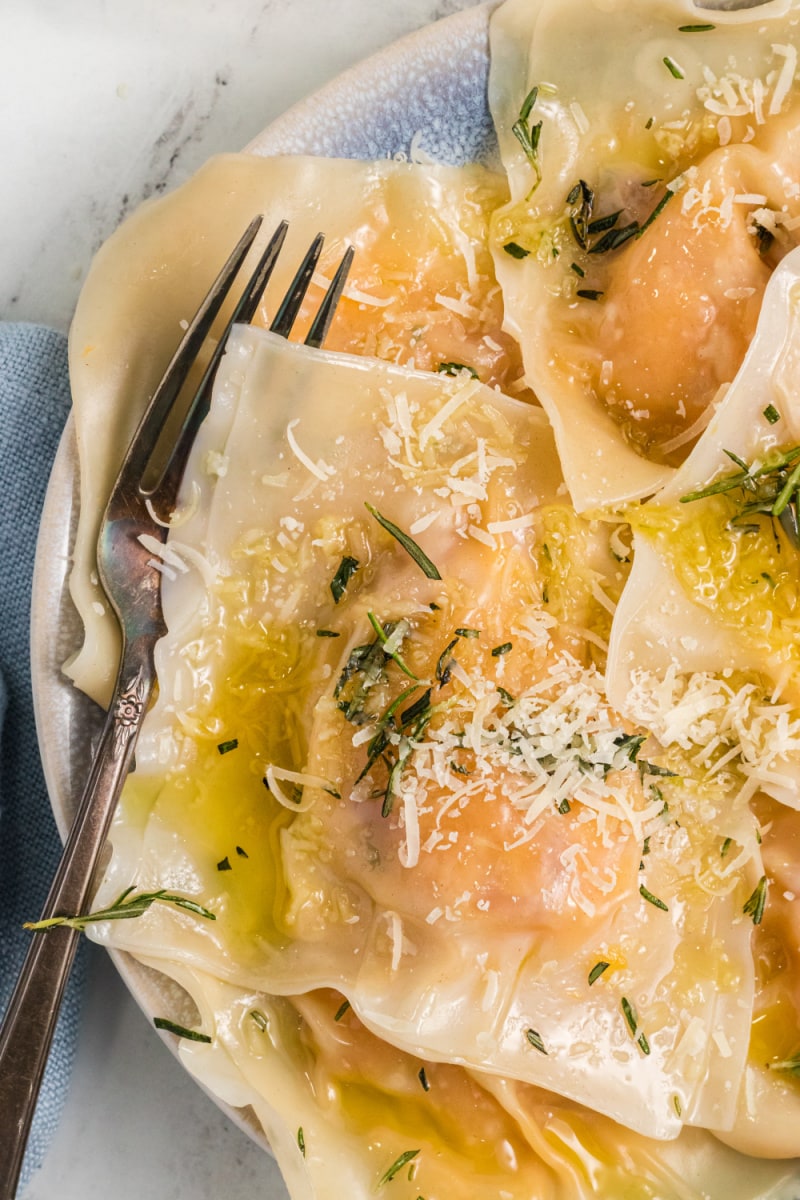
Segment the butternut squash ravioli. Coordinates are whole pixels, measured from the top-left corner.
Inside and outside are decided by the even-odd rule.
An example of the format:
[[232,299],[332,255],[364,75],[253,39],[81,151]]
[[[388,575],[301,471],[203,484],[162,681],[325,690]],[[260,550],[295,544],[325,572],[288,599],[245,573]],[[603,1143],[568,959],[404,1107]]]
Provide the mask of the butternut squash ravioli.
[[[81,513],[71,587],[85,626],[85,643],[65,669],[89,696],[108,702],[119,641],[92,564],[101,505],[140,410],[227,251],[253,214],[291,223],[278,274],[253,325],[233,331],[163,546],[155,546],[168,632],[157,647],[158,684],[116,818],[91,935],[173,981],[181,1060],[215,1096],[254,1114],[280,1164],[292,1200],[391,1195],[400,1200],[790,1200],[800,1194],[800,418],[800,180],[797,176],[799,0],[776,0],[736,11],[672,0],[505,0],[492,15],[491,99],[505,173],[427,164],[220,156],[174,194],[143,207],[100,250],[79,303],[70,350],[81,473]],[[268,331],[271,311],[318,226],[329,234],[297,336],[287,343]],[[325,350],[302,346],[302,331],[346,243],[356,246],[355,266]],[[163,892],[133,920],[113,920],[117,898]]]

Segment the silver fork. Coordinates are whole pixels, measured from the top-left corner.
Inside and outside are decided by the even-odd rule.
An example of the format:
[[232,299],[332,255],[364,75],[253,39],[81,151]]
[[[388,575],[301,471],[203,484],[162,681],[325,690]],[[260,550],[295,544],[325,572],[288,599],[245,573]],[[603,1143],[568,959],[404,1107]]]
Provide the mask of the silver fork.
[[[109,499],[98,538],[98,565],[101,582],[122,629],[122,653],[115,689],[93,762],[64,851],[42,912],[42,919],[86,913],[91,899],[96,871],[122,785],[130,769],[138,733],[155,685],[154,646],[165,631],[160,594],[161,576],[139,538],[144,533],[165,542],[169,531],[151,515],[154,508],[167,518],[176,505],[179,486],[197,428],[208,409],[213,380],[233,323],[251,321],[277,260],[288,226],[279,224],[244,289],[166,455],[160,463],[155,457],[165,426],[188,375],[262,223],[257,216],[236,245],[185,334],[134,435]],[[0,1031],[0,1200],[13,1200],[36,1102],[79,933],[71,927],[59,926],[34,934]],[[320,234],[309,249],[270,327],[279,336],[289,337],[323,246]],[[354,251],[348,248],[311,325],[305,344],[318,348],[326,335],[344,285]]]

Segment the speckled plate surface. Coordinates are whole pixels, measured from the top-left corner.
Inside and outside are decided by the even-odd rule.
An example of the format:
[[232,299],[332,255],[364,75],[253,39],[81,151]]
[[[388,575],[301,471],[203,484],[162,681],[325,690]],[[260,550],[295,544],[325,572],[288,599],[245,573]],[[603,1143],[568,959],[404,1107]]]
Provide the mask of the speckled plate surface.
[[[365,159],[418,156],[454,164],[476,161],[491,163],[497,152],[486,100],[489,15],[497,0],[446,18],[405,38],[354,67],[287,112],[245,148],[258,155],[304,154]],[[88,769],[94,741],[104,714],[61,675],[60,666],[80,642],[80,626],[69,597],[67,581],[78,510],[78,469],[72,421],[68,423],[54,465],[43,512],[34,573],[32,607],[32,671],[37,728],[45,774],[58,829],[64,839]],[[111,955],[136,1001],[148,1016],[169,1011],[180,1020],[180,1001],[172,984],[124,954]],[[252,1115],[220,1103],[220,1107],[262,1144],[267,1145]]]

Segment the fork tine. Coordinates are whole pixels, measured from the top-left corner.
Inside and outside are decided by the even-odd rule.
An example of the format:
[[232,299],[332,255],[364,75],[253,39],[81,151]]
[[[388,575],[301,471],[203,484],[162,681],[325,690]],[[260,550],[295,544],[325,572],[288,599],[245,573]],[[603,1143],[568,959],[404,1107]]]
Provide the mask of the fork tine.
[[271,276],[288,230],[288,222],[281,221],[266,246],[217,344],[197,390],[185,415],[168,455],[157,472],[144,472],[138,490],[142,497],[151,499],[167,482],[177,490],[181,480],[175,475],[182,472],[198,428],[208,411],[213,382],[233,325],[237,323],[249,323],[255,313],[262,293]]
[[270,327],[271,331],[284,338],[288,337],[301,306],[322,249],[324,235],[320,233],[315,239],[305,256],[282,302]]
[[348,246],[305,339],[305,345],[317,349],[321,347],[332,323],[338,303],[345,285],[355,252],[353,246]]
[[158,440],[165,420],[200,350],[263,221],[263,217],[257,216],[251,222],[225,263],[187,330],[150,402],[131,443],[136,449],[137,462],[148,460]]

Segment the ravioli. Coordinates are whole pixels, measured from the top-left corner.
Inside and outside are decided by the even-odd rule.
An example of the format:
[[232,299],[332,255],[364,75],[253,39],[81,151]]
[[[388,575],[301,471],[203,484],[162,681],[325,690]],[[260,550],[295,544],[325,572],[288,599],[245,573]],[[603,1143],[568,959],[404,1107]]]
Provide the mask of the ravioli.
[[685,456],[741,365],[754,330],[764,288],[777,262],[796,243],[800,218],[797,142],[800,113],[794,79],[797,60],[797,6],[775,2],[732,12],[671,0],[635,6],[625,0],[573,4],[555,0],[508,0],[492,19],[490,98],[512,193],[511,203],[497,214],[493,226],[496,265],[507,306],[507,325],[521,344],[527,377],[553,423],[567,483],[578,510],[654,493]]
[[[673,0],[633,8],[617,0],[572,4],[507,0],[493,19],[492,99],[510,184],[485,170],[224,157],[173,196],[144,208],[101,253],[82,298],[71,346],[84,497],[73,589],[86,622],[86,642],[69,673],[100,701],[110,690],[117,643],[90,572],[96,516],[128,432],[219,263],[255,211],[292,219],[291,239],[257,324],[231,336],[161,561],[167,635],[157,647],[158,698],[148,714],[112,834],[113,852],[94,905],[100,909],[125,892],[170,889],[201,908],[155,901],[140,918],[92,925],[96,940],[130,952],[183,989],[174,1016],[200,1032],[179,1050],[186,1065],[217,1097],[257,1115],[296,1200],[391,1193],[412,1200],[480,1194],[504,1199],[788,1200],[797,1189],[798,1085],[800,827],[796,799],[795,549],[799,489],[774,543],[731,524],[733,496],[700,495],[731,471],[794,463],[797,286],[793,241],[800,184],[795,178],[795,5],[772,0],[754,14],[708,13]],[[348,240],[357,246],[356,266],[325,352],[282,342],[263,327],[322,214],[330,237],[300,323],[298,338]],[[611,51],[634,52],[635,92]]]
[[[256,323],[268,324],[300,260],[320,228],[327,234],[326,246],[295,335],[302,336],[309,311],[318,305],[327,276],[349,242],[359,250],[329,343],[332,347],[429,369],[469,367],[485,382],[531,399],[523,381],[517,346],[502,329],[503,307],[485,237],[490,213],[508,195],[503,179],[480,167],[454,168],[387,162],[377,164],[301,158],[264,159],[242,154],[216,157],[176,193],[146,204],[129,218],[98,253],[86,282],[70,332],[70,371],[76,411],[82,502],[70,590],[86,631],[84,644],[65,669],[76,685],[103,705],[109,701],[119,649],[118,632],[93,568],[99,516],[135,426],[181,335],[234,244],[256,212],[264,215],[264,227],[251,253],[253,262],[280,219],[290,219],[289,234]],[[231,308],[227,305],[215,328],[222,328]]]
[[[740,1096],[739,1137],[746,1148],[764,1144],[797,1154],[797,1109],[782,1077],[767,1065],[787,1058],[780,1047],[783,1037],[792,1038],[800,1020],[800,1005],[791,984],[796,943],[791,885],[798,860],[793,818],[766,804],[762,793],[797,811],[800,774],[800,717],[797,690],[797,648],[793,630],[798,569],[796,540],[771,513],[778,497],[762,502],[757,488],[769,486],[771,463],[778,463],[797,440],[799,252],[795,251],[777,269],[768,287],[758,329],[741,372],[691,455],[665,488],[630,515],[634,526],[634,565],[616,613],[608,666],[608,692],[629,718],[645,721],[662,746],[690,755],[720,782],[719,794],[737,826],[735,858],[721,868],[722,876],[749,862],[754,877],[775,880],[759,939],[772,949],[760,955],[763,994],[757,1006],[749,1085]],[[771,817],[748,827],[753,800]],[[782,861],[778,871],[766,866],[776,853]],[[746,484],[725,490],[725,484],[742,477]],[[786,1110],[786,1122],[776,1122],[775,1113]],[[773,829],[786,833],[776,846]],[[796,512],[787,504],[785,515],[795,520]]]
[[[583,559],[595,543],[592,588],[570,624],[547,611],[574,605],[581,571],[561,582],[544,568],[565,553],[558,532],[560,475],[545,415],[464,378],[447,380],[295,347],[252,328],[237,333],[225,357],[211,413],[195,446],[189,474],[201,490],[196,509],[169,541],[163,604],[170,633],[158,646],[159,696],[138,745],[136,774],[129,782],[101,899],[128,887],[184,889],[202,895],[219,920],[186,928],[185,915],[164,906],[114,932],[114,944],[157,958],[156,950],[242,987],[286,995],[336,986],[371,1030],[411,1054],[459,1063],[553,1089],[653,1137],[674,1137],[685,1121],[724,1128],[731,1123],[750,1030],[753,978],[749,928],[735,919],[738,891],[712,895],[695,885],[695,864],[716,847],[716,834],[684,803],[679,829],[666,809],[663,770],[636,757],[645,735],[610,710],[591,653],[619,572],[602,529],[584,521]],[[373,513],[381,511],[416,538],[441,578],[431,577],[379,524]],[[345,561],[353,568],[339,601],[330,589]],[[603,979],[588,982],[596,963],[605,963]]]

